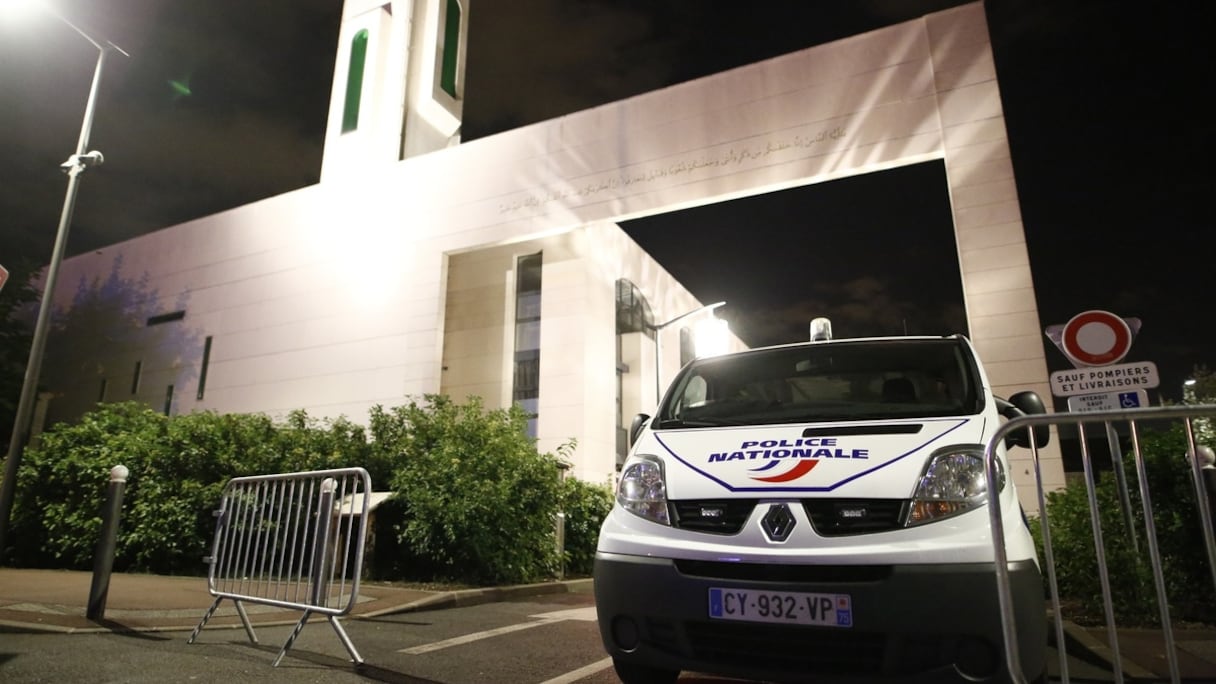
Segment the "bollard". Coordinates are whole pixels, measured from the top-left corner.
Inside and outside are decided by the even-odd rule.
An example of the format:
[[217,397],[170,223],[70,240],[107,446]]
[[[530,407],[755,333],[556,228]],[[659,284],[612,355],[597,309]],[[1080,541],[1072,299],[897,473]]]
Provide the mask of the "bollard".
[[102,531],[95,553],[92,579],[86,615],[89,620],[104,620],[105,607],[116,545],[116,540],[121,514],[123,495],[129,471],[125,466],[119,465],[111,469],[106,503],[102,512]]
[[1200,471],[1203,478],[1204,490],[1209,500],[1209,511],[1212,517],[1214,529],[1216,526],[1216,452],[1211,448],[1205,445],[1197,445],[1196,450],[1201,466]]
[[[316,518],[315,537],[310,575],[311,583],[310,602],[316,606],[328,605],[329,580],[332,576],[332,564],[330,559],[332,546],[331,527],[334,512],[336,481],[333,477],[321,481]],[[306,624],[311,613],[311,609],[306,609],[287,641],[272,664],[273,668],[278,666]],[[362,663],[361,658],[334,617],[330,616],[330,621],[357,663]]]
[[566,514],[563,512],[558,512],[556,518],[555,525],[556,547],[558,558],[558,571],[557,580],[564,580],[565,576],[565,548]]
[[315,551],[312,568],[312,600],[314,605],[327,605],[329,585],[328,579],[332,570],[331,558],[333,543],[331,532],[335,499],[336,482],[334,478],[327,478],[321,482],[317,513],[316,535],[313,547]]

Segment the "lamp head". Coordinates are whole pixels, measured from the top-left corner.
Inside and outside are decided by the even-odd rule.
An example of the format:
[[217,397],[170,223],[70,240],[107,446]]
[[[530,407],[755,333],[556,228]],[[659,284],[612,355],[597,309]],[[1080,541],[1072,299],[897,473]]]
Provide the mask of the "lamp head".
[[45,1],[41,0],[0,0],[0,13],[7,17],[12,16],[22,17],[23,16],[29,16],[46,9]]
[[78,173],[90,167],[101,165],[104,161],[104,157],[100,151],[95,150],[82,154],[73,154],[67,160],[60,164],[61,169],[66,173]]

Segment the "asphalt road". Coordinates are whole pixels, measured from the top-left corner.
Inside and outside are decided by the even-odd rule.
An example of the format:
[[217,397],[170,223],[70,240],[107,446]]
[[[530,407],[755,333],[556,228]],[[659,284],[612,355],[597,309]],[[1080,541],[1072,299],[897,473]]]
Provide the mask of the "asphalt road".
[[[147,683],[182,682],[386,682],[408,684],[612,684],[618,681],[603,651],[596,626],[593,599],[589,591],[361,619],[341,621],[365,664],[353,665],[339,637],[326,621],[314,621],[305,627],[278,667],[271,665],[292,632],[291,626],[257,627],[258,645],[250,642],[242,628],[206,628],[191,645],[188,631],[137,633],[23,633],[0,630],[0,681],[10,684],[33,682]],[[1112,681],[1109,675],[1078,659],[1069,663],[1073,682]],[[739,681],[685,673],[680,684],[726,684]]]
[[356,668],[334,629],[325,621],[309,622],[278,667],[271,666],[293,629],[289,626],[255,628],[259,643],[251,643],[242,628],[207,628],[189,645],[190,631],[138,633],[24,633],[0,630],[0,681],[10,684],[29,682],[379,682],[465,684],[523,682],[617,682],[599,642],[590,592],[539,597],[535,599],[341,621],[364,664]]

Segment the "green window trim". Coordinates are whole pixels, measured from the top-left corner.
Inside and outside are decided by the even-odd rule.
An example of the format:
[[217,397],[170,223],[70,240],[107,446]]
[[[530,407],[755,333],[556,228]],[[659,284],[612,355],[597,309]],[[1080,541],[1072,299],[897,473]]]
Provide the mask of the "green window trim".
[[358,127],[363,81],[366,62],[369,33],[366,28],[357,32],[352,39],[341,132],[345,133],[353,131]]
[[449,0],[446,4],[446,12],[444,30],[444,39],[441,60],[440,88],[454,99],[458,97],[457,83],[458,77],[458,66],[462,13],[458,0]]

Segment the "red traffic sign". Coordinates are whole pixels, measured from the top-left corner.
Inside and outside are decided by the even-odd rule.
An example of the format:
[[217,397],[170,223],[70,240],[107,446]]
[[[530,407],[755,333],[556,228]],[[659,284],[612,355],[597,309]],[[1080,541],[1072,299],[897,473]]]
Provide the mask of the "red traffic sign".
[[1069,359],[1079,366],[1099,366],[1113,364],[1122,360],[1130,349],[1133,331],[1126,320],[1110,312],[1098,310],[1090,310],[1076,315],[1066,323],[1062,330],[1059,344],[1061,349]]
[[0,290],[2,290],[9,277],[9,272],[0,264]]

